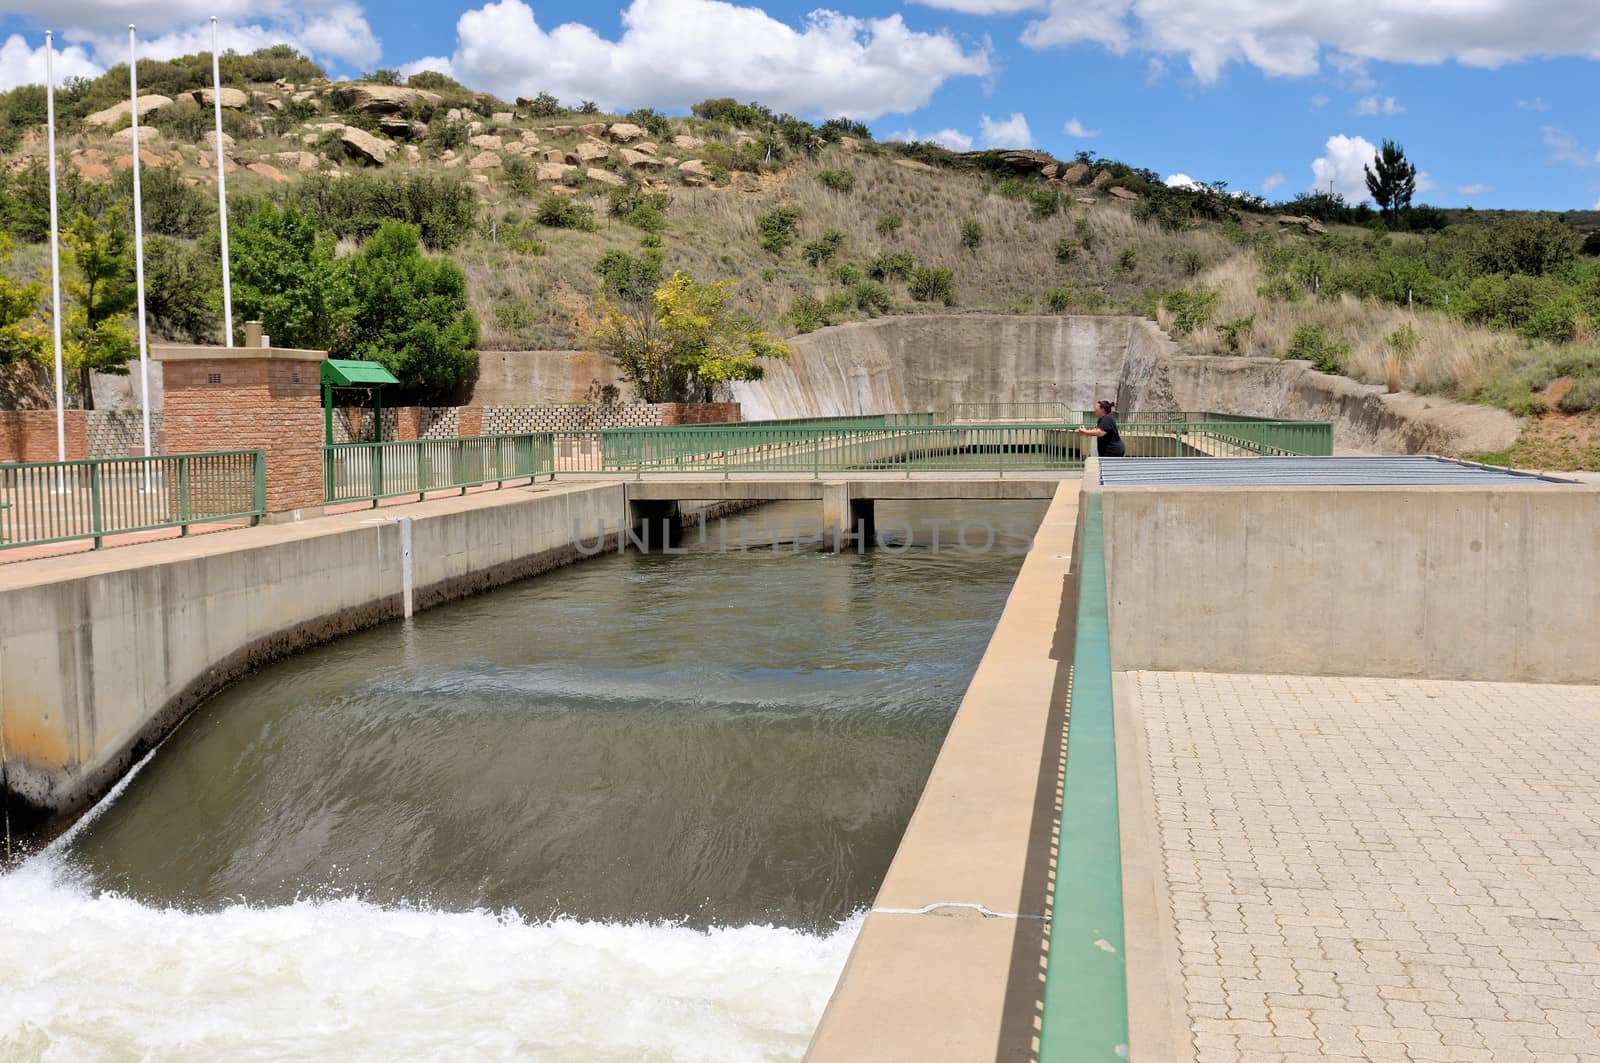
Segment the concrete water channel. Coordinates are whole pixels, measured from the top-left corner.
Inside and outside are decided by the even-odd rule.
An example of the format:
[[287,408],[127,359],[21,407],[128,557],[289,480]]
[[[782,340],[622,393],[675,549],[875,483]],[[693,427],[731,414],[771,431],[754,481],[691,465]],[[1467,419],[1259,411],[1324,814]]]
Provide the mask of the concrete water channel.
[[[646,885],[574,865],[606,888],[506,886],[502,825],[530,812],[485,801],[441,825],[427,795],[485,782],[469,766],[502,752],[506,732],[467,723],[450,770],[386,774],[385,750],[403,766],[418,757],[359,710],[366,698],[391,707],[443,695],[443,712],[413,714],[435,743],[459,706],[523,696],[524,687],[407,680],[374,688],[358,641],[312,652],[359,663],[275,690],[266,670],[203,708],[96,819],[1,881],[13,927],[32,935],[7,975],[34,979],[16,1043],[37,1055],[52,1041],[44,1020],[86,1014],[34,958],[79,933],[149,952],[170,935],[202,966],[152,965],[147,1007],[217,1005],[182,1045],[244,1027],[304,1055],[320,1038],[411,1033],[436,1048],[462,1014],[482,1018],[487,1058],[786,1058],[809,1046],[814,1060],[1146,1059],[1327,1058],[1531,1058],[1597,1048],[1592,990],[1600,897],[1577,868],[1600,866],[1600,844],[1581,824],[1600,794],[1560,747],[1560,721],[1585,734],[1600,726],[1599,489],[1450,465],[1447,485],[1427,472],[1319,485],[1274,479],[1261,457],[1250,472],[1194,485],[1178,474],[1120,486],[1093,459],[1079,476],[867,473],[804,486],[811,498],[876,498],[877,519],[908,482],[969,512],[1048,496],[1049,505],[1007,595],[1008,572],[987,583],[993,636],[980,658],[940,660],[943,728],[855,730],[833,711],[799,712],[799,748],[832,751],[797,777],[827,768],[867,776],[866,792],[797,787],[791,762],[756,761],[764,786],[726,787],[717,741],[749,758],[803,692],[766,706],[728,697],[729,669],[684,670],[691,624],[674,625],[666,699],[709,695],[754,732],[680,735],[614,763],[559,755],[548,767],[571,802],[583,770],[627,783],[680,762],[700,767],[666,792],[723,794],[715,823],[750,825],[736,840],[652,805],[648,821],[687,833],[658,852],[610,821],[609,788],[583,810],[654,864]],[[575,560],[574,527],[614,544],[650,506],[710,493],[707,479],[554,483],[0,569],[1,678],[12,792],[67,814],[100,792],[178,718],[264,661],[335,635]],[[132,859],[141,805],[181,824],[210,774],[166,767],[290,741],[314,764],[344,739],[339,730],[374,733],[374,755],[329,760],[331,799],[291,792],[270,776],[236,809],[221,800],[207,828],[229,859]],[[782,614],[828,655],[866,654],[887,673],[894,641],[855,624],[854,598],[814,569],[791,586],[808,608]],[[295,1003],[259,1016],[226,997],[241,957],[215,948],[219,937],[263,949],[242,961],[318,1001],[311,1023],[294,1023]],[[471,634],[478,662],[545,679],[555,700],[592,694],[574,676],[540,673],[547,642],[583,657],[582,624],[497,660],[498,631]],[[749,860],[763,822],[808,858],[744,875],[752,890],[687,913],[683,898],[717,895],[715,873]],[[371,832],[392,841],[335,866],[343,817],[363,821],[344,784],[393,794],[403,810]],[[1516,757],[1480,764],[1486,729],[1504,727],[1520,699],[1544,713],[1517,734]],[[940,577],[905,600],[920,623],[965,600],[964,581]],[[300,704],[330,708],[328,741],[264,724]],[[788,497],[793,480],[728,477],[716,498]],[[273,863],[288,851],[336,894],[303,896]],[[921,766],[885,776],[861,765],[856,748],[899,749]],[[440,666],[398,638],[383,650],[411,680]],[[377,1003],[396,981],[433,1006],[398,1020]],[[539,1030],[589,1030],[579,1050],[506,1020],[530,1000]],[[593,921],[522,910],[560,894],[592,905]],[[464,884],[438,872],[437,855],[487,849]],[[1351,725],[1392,703],[1416,719],[1380,735]],[[552,579],[577,579],[588,566],[700,564],[689,555],[590,562]],[[1503,878],[1490,883],[1450,851],[1466,837]],[[889,807],[866,838],[814,832],[814,821],[864,824]],[[338,893],[359,866],[378,866],[365,900]],[[1532,932],[1569,942],[1555,960],[1528,955]],[[730,603],[692,594],[682,617],[711,618]],[[744,652],[768,636],[746,623],[722,634]],[[782,560],[839,567],[858,562],[811,551]],[[640,721],[623,696],[601,727]],[[870,557],[863,579],[914,559]],[[536,721],[558,740],[571,714]],[[519,587],[437,612],[479,609]],[[194,835],[176,828],[163,841],[180,853]],[[1431,785],[1389,785],[1414,767]],[[104,1032],[114,1018],[90,1013],[82,1028]],[[186,890],[201,899],[184,909],[161,908]],[[551,969],[525,963],[528,954],[565,957]],[[304,946],[285,961],[274,934]],[[100,875],[131,896],[97,892]],[[665,1003],[642,986],[675,985]],[[686,1024],[661,1026],[657,1004]],[[817,884],[850,882],[841,899]]]

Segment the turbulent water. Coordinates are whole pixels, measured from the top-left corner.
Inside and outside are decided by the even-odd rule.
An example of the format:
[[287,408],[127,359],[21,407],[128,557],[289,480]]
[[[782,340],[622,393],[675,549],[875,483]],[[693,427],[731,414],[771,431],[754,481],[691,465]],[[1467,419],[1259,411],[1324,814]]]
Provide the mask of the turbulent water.
[[[914,518],[916,545],[902,552],[836,556],[763,543],[812,513],[804,506],[765,506],[676,556],[609,556],[303,653],[233,686],[198,712],[75,831],[0,880],[0,1059],[350,1059],[753,1060],[798,1058],[809,1038],[1000,609],[1040,506],[1011,504],[974,512],[880,508],[880,525]],[[986,554],[932,541],[930,517],[1009,522]]]

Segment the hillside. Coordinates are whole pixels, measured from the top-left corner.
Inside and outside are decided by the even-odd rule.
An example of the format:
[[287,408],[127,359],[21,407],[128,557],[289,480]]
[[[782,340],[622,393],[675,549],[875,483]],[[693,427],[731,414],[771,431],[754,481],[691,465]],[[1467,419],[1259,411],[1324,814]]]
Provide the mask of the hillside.
[[[548,95],[505,103],[429,73],[400,84],[330,82],[312,65],[282,47],[224,59],[230,217],[235,228],[265,204],[293,205],[338,240],[337,254],[348,259],[387,217],[417,224],[429,250],[460,264],[481,350],[567,349],[585,342],[598,294],[640,297],[677,269],[703,280],[731,279],[740,309],[783,335],[868,316],[934,311],[1137,313],[1155,317],[1192,352],[1305,357],[1362,381],[1498,404],[1523,415],[1577,418],[1580,439],[1600,402],[1600,237],[1594,212],[1553,215],[1415,209],[1405,231],[1389,233],[1371,211],[1316,195],[1273,206],[1217,188],[1167,189],[1151,171],[1091,156],[1063,162],[1033,151],[951,153],[930,145],[876,144],[863,126],[841,121],[814,125],[729,100],[703,102],[691,115],[603,115],[589,105],[569,111]],[[141,134],[153,328],[173,338],[214,339],[218,292],[208,59],[199,56],[141,66]],[[64,214],[112,215],[129,194],[126,68],[59,93]],[[17,246],[7,271],[36,279],[43,267],[43,89],[26,86],[0,98],[0,221]]]

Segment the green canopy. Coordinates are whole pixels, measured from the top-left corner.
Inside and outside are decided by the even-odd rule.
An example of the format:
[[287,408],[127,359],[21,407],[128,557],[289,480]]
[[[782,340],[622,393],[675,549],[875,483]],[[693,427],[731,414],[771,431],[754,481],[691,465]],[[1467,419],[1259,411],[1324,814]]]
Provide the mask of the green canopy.
[[341,387],[359,387],[399,383],[396,377],[380,364],[371,361],[344,359],[330,359],[321,363],[321,382]]

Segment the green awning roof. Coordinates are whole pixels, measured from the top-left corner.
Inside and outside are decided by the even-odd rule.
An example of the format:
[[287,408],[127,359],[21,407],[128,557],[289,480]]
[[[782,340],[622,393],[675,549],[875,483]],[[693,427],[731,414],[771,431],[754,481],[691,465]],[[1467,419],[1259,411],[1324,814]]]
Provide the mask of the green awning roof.
[[369,386],[387,384],[398,384],[397,378],[379,363],[361,360],[331,359],[322,362],[321,375],[322,382],[340,386]]

